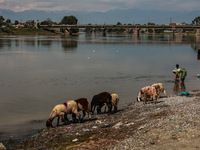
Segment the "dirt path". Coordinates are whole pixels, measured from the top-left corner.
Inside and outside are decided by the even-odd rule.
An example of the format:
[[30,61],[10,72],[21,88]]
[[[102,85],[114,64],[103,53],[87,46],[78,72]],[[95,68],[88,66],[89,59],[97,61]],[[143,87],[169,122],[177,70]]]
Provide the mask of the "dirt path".
[[55,128],[41,130],[40,132],[14,148],[15,149],[71,149],[79,150],[82,149],[105,149],[120,150],[124,149],[131,150],[170,150],[176,149],[177,150],[195,150],[200,149],[200,91],[192,91],[190,97],[183,96],[179,96],[159,99],[159,103],[156,105],[149,103],[145,105],[141,102],[132,103],[128,107],[121,110],[114,114],[108,116],[107,114],[95,115],[93,116],[93,120],[87,120],[83,123],[78,123],[60,126]]

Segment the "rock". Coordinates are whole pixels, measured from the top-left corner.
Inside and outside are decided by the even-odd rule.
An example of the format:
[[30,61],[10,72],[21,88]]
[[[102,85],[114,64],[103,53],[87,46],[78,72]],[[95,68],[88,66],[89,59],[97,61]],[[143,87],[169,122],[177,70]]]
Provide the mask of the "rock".
[[127,123],[126,126],[134,125],[134,123]]
[[145,126],[141,126],[137,129],[140,130],[145,128]]
[[102,124],[102,121],[98,120],[94,123],[101,124]]
[[119,122],[112,127],[112,128],[116,128],[115,129],[119,128],[123,126],[123,123],[121,122]]
[[77,137],[76,139],[72,140],[72,142],[77,142],[78,141]]
[[94,129],[95,129],[99,128],[96,126],[91,127]]

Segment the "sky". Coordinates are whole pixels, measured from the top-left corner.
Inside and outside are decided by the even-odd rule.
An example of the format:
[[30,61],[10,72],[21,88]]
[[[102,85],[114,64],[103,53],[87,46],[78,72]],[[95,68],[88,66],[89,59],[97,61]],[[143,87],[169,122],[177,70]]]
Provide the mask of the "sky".
[[99,12],[105,12],[110,10],[121,9],[135,9],[133,8],[144,10],[158,10],[175,11],[179,10],[180,11],[190,11],[199,10],[200,6],[200,0],[0,0],[0,9],[6,9],[18,12],[26,10],[34,10],[55,11],[59,11],[63,10],[74,11],[78,11]]

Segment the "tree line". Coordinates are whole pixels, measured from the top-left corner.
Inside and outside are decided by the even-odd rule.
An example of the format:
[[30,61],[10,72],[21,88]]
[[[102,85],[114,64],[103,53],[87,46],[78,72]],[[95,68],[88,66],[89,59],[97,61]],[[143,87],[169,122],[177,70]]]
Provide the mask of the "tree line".
[[[39,23],[39,24],[44,25],[60,24],[68,24],[72,25],[77,24],[78,20],[76,17],[71,15],[72,16],[64,16],[62,20],[61,19],[60,23],[54,22],[49,18],[48,18],[45,20]],[[15,22],[13,24],[10,19],[9,19],[4,20],[6,19],[2,16],[0,16],[0,28],[4,28],[6,27],[8,28],[12,26],[13,25],[18,25],[20,22],[17,20],[13,21]],[[26,21],[30,23],[25,23],[25,27],[29,27],[33,25],[36,22],[32,21]]]

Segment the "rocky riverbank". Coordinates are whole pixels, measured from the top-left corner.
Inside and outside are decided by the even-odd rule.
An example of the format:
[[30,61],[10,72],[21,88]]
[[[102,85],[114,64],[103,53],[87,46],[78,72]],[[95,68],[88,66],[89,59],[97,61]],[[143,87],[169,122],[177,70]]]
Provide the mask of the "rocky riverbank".
[[127,149],[136,150],[143,149],[154,150],[191,149],[200,149],[200,143],[199,145],[200,137],[200,91],[198,90],[190,91],[191,95],[187,96],[179,96],[164,98],[159,98],[157,106],[150,102],[144,106],[142,102],[131,103],[128,107],[118,111],[118,112],[108,116],[107,114],[93,115],[93,120],[87,120],[83,123],[77,123],[59,126],[59,127],[47,129],[48,128],[42,130],[17,146],[11,149],[43,149],[41,150],[50,149],[89,149],[95,150],[96,149],[109,149],[116,150]]

